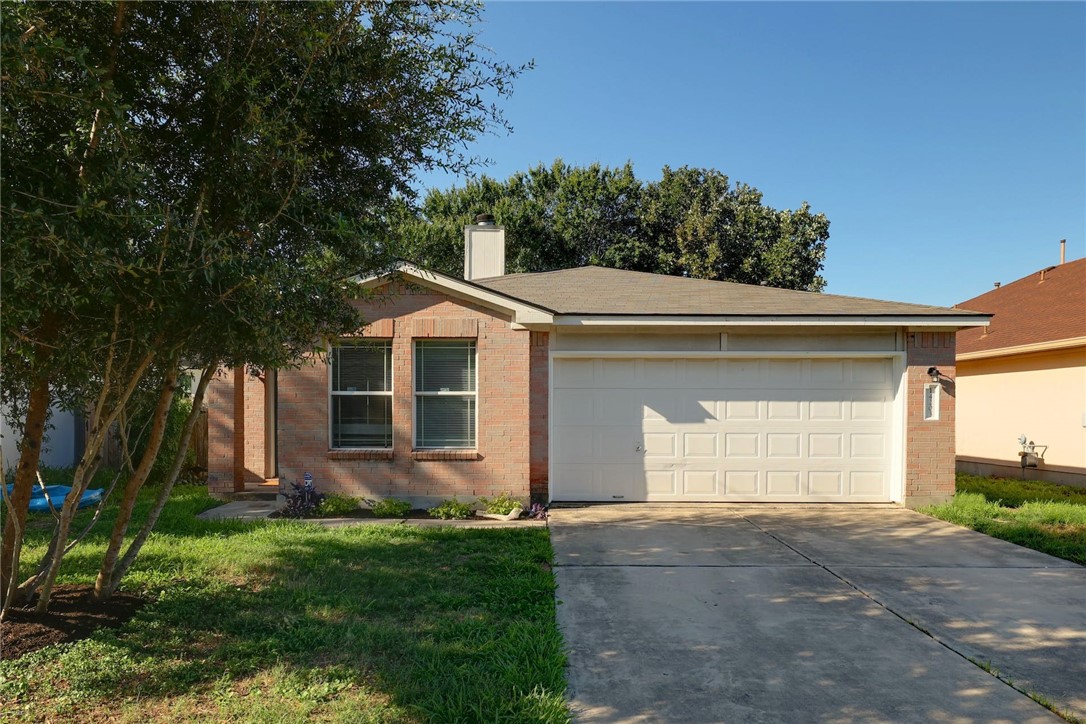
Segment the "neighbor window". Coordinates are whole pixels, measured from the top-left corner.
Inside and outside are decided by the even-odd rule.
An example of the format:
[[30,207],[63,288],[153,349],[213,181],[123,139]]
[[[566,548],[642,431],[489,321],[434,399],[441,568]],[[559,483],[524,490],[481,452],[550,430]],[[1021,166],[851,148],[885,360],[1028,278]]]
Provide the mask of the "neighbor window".
[[939,420],[939,403],[940,385],[937,383],[925,384],[924,390],[923,411],[924,420],[929,421],[935,421]]
[[330,423],[332,448],[392,448],[392,377],[390,341],[362,341],[345,343],[332,349],[331,356]]
[[476,444],[476,340],[417,340],[415,347],[415,440],[417,448],[474,448]]

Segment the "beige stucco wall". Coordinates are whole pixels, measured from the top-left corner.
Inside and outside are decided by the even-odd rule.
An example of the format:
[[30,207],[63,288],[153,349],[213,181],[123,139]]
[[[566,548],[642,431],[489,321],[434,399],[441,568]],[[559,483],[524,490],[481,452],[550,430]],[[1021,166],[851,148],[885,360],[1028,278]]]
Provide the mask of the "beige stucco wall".
[[1018,466],[1018,436],[1024,434],[1036,443],[1050,445],[1044,458],[1046,465],[1086,470],[1086,430],[1083,417],[1086,413],[1086,347],[1062,351],[972,360],[958,360],[957,368],[957,455],[961,457],[1008,461]]

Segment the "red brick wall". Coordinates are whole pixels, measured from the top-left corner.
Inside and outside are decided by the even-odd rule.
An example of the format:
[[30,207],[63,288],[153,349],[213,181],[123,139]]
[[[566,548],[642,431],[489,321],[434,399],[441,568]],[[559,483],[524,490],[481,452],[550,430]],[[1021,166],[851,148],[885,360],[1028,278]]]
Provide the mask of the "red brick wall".
[[[246,371],[220,369],[206,391],[208,411],[208,484],[210,493],[220,495],[243,489],[245,483],[258,483],[264,480],[265,464],[264,449],[265,438],[264,381]],[[239,380],[243,391],[242,396],[235,395]]]
[[[955,334],[940,332],[908,332],[907,337],[907,376],[905,464],[905,504],[914,507],[944,501],[954,494],[955,482]],[[932,366],[937,367],[942,375],[938,420],[923,420],[924,386],[932,381],[926,371]]]
[[206,394],[208,413],[208,484],[210,494],[221,495],[233,491],[234,461],[234,374],[232,370],[220,369],[209,385]]
[[530,415],[530,490],[534,502],[546,503],[548,498],[548,475],[549,363],[549,335],[545,332],[530,332],[530,393],[529,397]]
[[[426,505],[455,495],[463,499],[507,493],[526,499],[529,495],[529,332],[512,328],[509,320],[491,311],[421,287],[400,284],[373,300],[359,304],[368,323],[363,336],[392,339],[393,371],[393,448],[390,452],[330,451],[329,446],[328,364],[315,356],[298,369],[279,371],[279,472],[283,487],[310,471],[319,490],[370,498],[398,497]],[[470,337],[477,340],[478,390],[476,451],[413,451],[413,341],[420,337]]]

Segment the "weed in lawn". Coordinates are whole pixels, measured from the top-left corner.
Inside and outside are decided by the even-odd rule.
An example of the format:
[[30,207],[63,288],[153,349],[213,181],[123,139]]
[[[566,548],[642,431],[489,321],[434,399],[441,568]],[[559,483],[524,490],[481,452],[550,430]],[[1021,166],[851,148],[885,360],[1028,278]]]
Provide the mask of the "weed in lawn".
[[478,501],[487,513],[502,515],[507,515],[515,509],[519,507],[523,507],[520,501],[506,493],[502,493],[494,498],[479,497]]
[[369,506],[375,517],[382,518],[402,518],[408,515],[412,508],[410,502],[393,498],[388,498],[380,500],[364,500]]
[[464,519],[471,518],[473,514],[472,504],[461,502],[453,498],[442,501],[440,504],[429,509],[428,512],[431,517],[439,519]]
[[344,517],[356,512],[359,508],[359,503],[358,499],[348,496],[340,494],[326,494],[324,498],[317,507],[316,514],[320,517]]

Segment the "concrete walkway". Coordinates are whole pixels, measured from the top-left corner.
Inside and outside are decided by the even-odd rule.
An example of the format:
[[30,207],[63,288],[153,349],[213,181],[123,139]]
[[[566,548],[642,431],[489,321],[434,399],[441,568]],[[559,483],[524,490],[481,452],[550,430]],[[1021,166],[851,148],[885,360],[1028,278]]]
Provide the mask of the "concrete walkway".
[[[1039,692],[1065,713],[1086,718],[1086,568],[901,509],[779,508],[720,506],[660,506],[628,504],[552,510],[551,522],[558,586],[558,618],[569,652],[569,684],[574,710],[583,721],[679,722],[880,721],[1040,722],[1060,720],[1021,692]],[[969,659],[998,672],[998,678]]]

